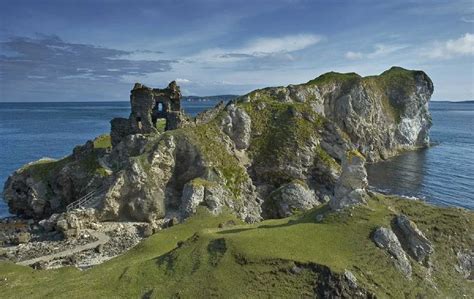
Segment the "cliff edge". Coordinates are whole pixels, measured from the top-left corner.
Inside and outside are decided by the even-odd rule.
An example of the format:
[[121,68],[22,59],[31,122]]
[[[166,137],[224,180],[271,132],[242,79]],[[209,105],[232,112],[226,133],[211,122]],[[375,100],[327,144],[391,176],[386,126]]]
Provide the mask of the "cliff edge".
[[[104,136],[75,148],[73,154],[61,160],[42,160],[28,164],[11,175],[5,184],[4,197],[12,213],[40,219],[66,210],[67,206],[90,193],[95,199],[88,202],[99,211],[101,220],[125,220],[158,222],[173,218],[185,218],[193,214],[197,206],[203,205],[217,215],[224,209],[230,209],[240,218],[248,222],[291,215],[292,211],[309,209],[334,198],[336,185],[341,173],[341,162],[346,152],[355,151],[368,161],[376,161],[395,155],[401,151],[414,149],[429,145],[428,131],[431,125],[428,102],[433,90],[433,83],[424,72],[394,67],[377,76],[362,77],[354,73],[326,73],[304,84],[259,89],[237,98],[226,105],[222,104],[193,118],[186,117],[178,104],[181,94],[177,85],[173,82],[165,89],[152,89],[137,83],[131,93],[132,112],[129,119],[113,119],[110,137]],[[164,117],[166,125],[159,121]]]

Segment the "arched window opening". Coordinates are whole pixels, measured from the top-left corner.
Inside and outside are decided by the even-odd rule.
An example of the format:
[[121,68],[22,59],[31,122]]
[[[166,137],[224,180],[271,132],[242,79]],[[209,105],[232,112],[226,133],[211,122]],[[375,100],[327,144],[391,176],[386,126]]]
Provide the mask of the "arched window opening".
[[164,108],[163,103],[159,102],[158,101],[156,108],[157,106],[157,111],[159,112],[163,112]]

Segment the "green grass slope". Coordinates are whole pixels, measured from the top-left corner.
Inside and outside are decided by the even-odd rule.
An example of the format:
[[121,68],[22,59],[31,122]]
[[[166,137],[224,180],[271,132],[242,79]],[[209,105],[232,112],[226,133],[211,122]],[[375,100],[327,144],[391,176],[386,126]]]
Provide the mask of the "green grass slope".
[[[327,277],[318,265],[336,275],[347,269],[356,276],[359,285],[380,297],[404,297],[413,298],[424,295],[428,298],[474,296],[474,285],[463,278],[455,269],[457,251],[472,248],[474,244],[471,234],[474,230],[474,216],[472,212],[458,209],[433,207],[417,202],[392,197],[376,196],[369,201],[368,205],[341,213],[332,213],[324,206],[303,214],[284,219],[264,221],[256,224],[243,224],[229,214],[213,216],[202,210],[184,223],[162,231],[154,235],[123,255],[87,271],[81,271],[71,268],[38,271],[8,263],[0,263],[0,292],[2,298],[41,298],[48,297],[71,298],[198,298],[205,297],[244,298],[277,297],[284,298],[311,297]],[[434,244],[435,252],[432,258],[432,272],[413,261],[413,278],[409,280],[396,270],[389,255],[375,246],[369,237],[377,226],[388,226],[397,213],[404,213],[411,218]],[[237,225],[218,227],[232,219]],[[322,222],[315,221],[317,214],[326,214]],[[296,264],[300,270],[294,271]]]

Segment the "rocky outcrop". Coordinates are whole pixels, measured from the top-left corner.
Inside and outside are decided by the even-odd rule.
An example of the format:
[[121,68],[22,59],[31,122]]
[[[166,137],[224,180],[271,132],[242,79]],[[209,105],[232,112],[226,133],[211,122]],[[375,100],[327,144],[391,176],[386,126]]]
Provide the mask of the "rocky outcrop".
[[474,251],[461,252],[461,251],[456,254],[457,260],[458,258],[458,263],[455,267],[456,271],[457,271],[462,274],[464,278],[470,280],[474,280],[474,274],[473,270],[474,266]]
[[351,151],[344,156],[342,162],[342,172],[336,184],[334,197],[329,203],[330,207],[335,210],[336,210],[355,205],[364,203],[367,196],[366,189],[368,185],[367,174],[365,168],[365,159],[356,151]]
[[235,144],[236,148],[240,150],[248,148],[250,142],[251,124],[251,119],[245,111],[245,110],[241,108],[236,108],[234,104],[227,106],[226,110],[227,114],[222,117],[221,125],[223,132],[227,134],[232,140]]
[[207,207],[213,214],[219,214],[224,207],[228,207],[233,208],[232,195],[230,191],[218,184],[198,178],[193,180],[185,185],[183,189],[183,193],[181,199],[181,210],[185,217],[189,216],[195,213],[198,206],[203,205]]
[[412,273],[412,268],[410,263],[404,251],[400,242],[394,232],[390,229],[382,227],[378,227],[373,234],[372,238],[376,245],[381,248],[386,250],[389,254],[395,258],[395,265],[406,277],[410,278]]
[[[427,103],[433,90],[432,82],[424,72],[393,68],[377,76],[363,78],[355,74],[328,73],[304,84],[261,89],[235,99],[226,106],[222,104],[192,120],[182,113],[179,102],[181,96],[179,88],[174,82],[164,89],[153,89],[137,83],[131,92],[132,111],[129,119],[112,119],[111,144],[104,147],[93,141],[75,149],[73,155],[57,161],[40,161],[26,166],[14,173],[5,184],[4,195],[12,213],[37,218],[45,218],[54,213],[62,212],[68,204],[97,189],[104,190],[100,195],[102,199],[97,207],[99,220],[125,220],[154,222],[181,216],[186,217],[195,211],[196,205],[203,205],[216,213],[227,207],[249,222],[261,220],[263,205],[273,217],[285,217],[293,209],[308,209],[329,198],[331,207],[337,209],[364,202],[366,179],[364,160],[374,161],[394,155],[400,151],[427,145],[430,122]],[[166,133],[161,133],[156,128],[158,118],[166,118]],[[195,180],[206,182],[203,186],[195,186]],[[304,185],[293,184],[296,180]]]
[[64,211],[67,204],[84,195],[89,191],[98,187],[108,176],[108,172],[99,164],[93,154],[82,160],[77,161],[70,157],[65,158],[61,160],[45,159],[29,164],[15,172],[7,181],[5,185],[4,197],[7,202],[11,213],[39,219],[49,217],[52,213]]
[[246,101],[255,102],[265,99],[271,98],[283,103],[307,103],[310,109],[329,120],[344,132],[346,143],[352,143],[370,162],[387,158],[396,154],[401,150],[427,146],[429,141],[428,131],[431,126],[431,117],[428,110],[428,102],[433,92],[433,84],[429,77],[422,71],[409,71],[399,67],[393,67],[378,76],[362,77],[354,73],[341,74],[333,72],[325,74],[305,84],[263,89],[251,93],[242,98]]
[[270,218],[282,218],[290,216],[296,211],[305,211],[319,205],[320,203],[315,195],[314,191],[310,190],[306,184],[298,181],[295,181],[284,185],[271,193],[269,198],[266,203],[266,216]]
[[[396,216],[392,224],[394,230],[382,227],[377,228],[372,235],[373,240],[377,246],[385,250],[395,258],[395,264],[400,271],[407,277],[411,277],[412,268],[407,255],[411,256],[415,261],[420,262],[425,266],[431,267],[431,264],[429,260],[430,255],[434,252],[433,246],[431,243],[417,227],[413,221],[409,220],[406,215],[401,214]],[[457,267],[458,272],[466,273],[465,269],[469,267],[463,254],[457,256],[461,266]]]
[[98,222],[97,211],[94,209],[81,209],[68,213],[54,214],[47,219],[41,220],[39,224],[45,232],[56,231],[62,233],[65,238],[73,238],[77,236],[80,231],[94,225]]
[[407,216],[402,214],[397,216],[395,220],[395,226],[403,244],[405,244],[408,249],[409,254],[418,262],[425,262],[428,258],[434,251],[433,247],[431,243],[419,229],[413,221],[409,220]]

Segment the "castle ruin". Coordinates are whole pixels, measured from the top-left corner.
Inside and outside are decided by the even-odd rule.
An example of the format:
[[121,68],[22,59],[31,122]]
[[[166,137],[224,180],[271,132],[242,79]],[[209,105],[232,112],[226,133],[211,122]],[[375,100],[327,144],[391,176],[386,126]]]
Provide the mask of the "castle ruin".
[[133,134],[144,134],[157,133],[158,131],[156,126],[158,119],[166,119],[165,130],[171,130],[176,129],[182,126],[186,118],[185,114],[181,109],[181,94],[180,89],[176,82],[172,81],[167,88],[162,89],[150,88],[137,82],[131,92],[130,98],[131,108],[131,113],[128,119],[124,118],[114,118],[111,122],[111,137],[113,147],[117,144],[126,136]]

